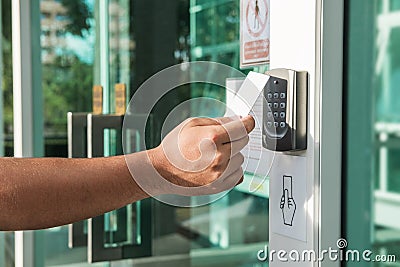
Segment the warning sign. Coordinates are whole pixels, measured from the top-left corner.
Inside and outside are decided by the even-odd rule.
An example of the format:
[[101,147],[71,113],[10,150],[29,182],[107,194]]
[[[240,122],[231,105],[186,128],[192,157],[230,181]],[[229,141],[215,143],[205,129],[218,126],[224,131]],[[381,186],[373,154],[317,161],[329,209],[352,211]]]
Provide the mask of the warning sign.
[[270,42],[270,19],[269,0],[241,0],[240,15],[240,48],[241,68],[268,63],[270,54],[269,52]]

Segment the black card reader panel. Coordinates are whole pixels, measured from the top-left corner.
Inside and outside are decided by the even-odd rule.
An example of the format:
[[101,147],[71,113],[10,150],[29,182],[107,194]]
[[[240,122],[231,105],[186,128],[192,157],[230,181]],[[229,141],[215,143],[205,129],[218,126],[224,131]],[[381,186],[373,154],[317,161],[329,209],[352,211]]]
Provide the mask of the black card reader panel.
[[307,129],[307,73],[283,69],[276,69],[266,73],[271,76],[264,88],[263,115],[263,146],[269,150],[280,151],[288,151],[305,150],[307,146],[306,127]]

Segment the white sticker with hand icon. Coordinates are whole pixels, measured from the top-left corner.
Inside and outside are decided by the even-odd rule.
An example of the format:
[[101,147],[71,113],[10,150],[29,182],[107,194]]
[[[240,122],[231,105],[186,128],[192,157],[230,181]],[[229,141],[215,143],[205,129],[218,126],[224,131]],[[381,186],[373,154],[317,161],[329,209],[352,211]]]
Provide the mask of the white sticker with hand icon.
[[280,154],[277,154],[270,175],[270,201],[269,205],[270,215],[270,231],[279,234],[305,242],[307,241],[306,228],[307,217],[306,198],[307,197],[306,190],[306,157]]

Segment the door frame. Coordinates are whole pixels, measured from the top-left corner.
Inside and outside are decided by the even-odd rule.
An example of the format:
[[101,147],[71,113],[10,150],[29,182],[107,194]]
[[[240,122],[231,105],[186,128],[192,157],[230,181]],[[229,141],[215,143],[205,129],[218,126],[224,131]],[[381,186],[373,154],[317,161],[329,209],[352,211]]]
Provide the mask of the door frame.
[[[13,106],[14,112],[13,116],[14,130],[14,157],[38,157],[43,156],[44,152],[43,123],[43,110],[42,89],[41,85],[42,79],[41,73],[40,18],[40,0],[19,0],[17,1],[12,1],[11,9],[12,15],[12,32],[13,36],[12,45],[13,71]],[[34,241],[35,233],[32,231],[16,231],[14,236],[15,242],[15,267],[28,267],[40,264],[35,257],[35,250]]]
[[[270,35],[271,43],[270,51],[271,55],[270,68],[285,68],[308,72],[309,77],[308,118],[308,145],[307,150],[299,155],[307,158],[306,174],[307,180],[306,187],[307,195],[306,208],[308,217],[306,224],[306,242],[301,241],[275,233],[270,229],[269,249],[278,251],[282,249],[288,252],[294,250],[301,252],[305,250],[311,250],[318,252],[329,247],[336,248],[336,242],[341,236],[341,164],[342,150],[341,146],[342,122],[343,24],[344,5],[343,0],[336,1],[320,0],[311,1],[307,0],[283,0],[279,1],[271,1],[271,26]],[[340,262],[325,261],[321,262],[279,262],[275,260],[270,266],[284,266],[296,264],[296,266],[340,266]],[[277,219],[270,216],[270,225],[272,220]]]

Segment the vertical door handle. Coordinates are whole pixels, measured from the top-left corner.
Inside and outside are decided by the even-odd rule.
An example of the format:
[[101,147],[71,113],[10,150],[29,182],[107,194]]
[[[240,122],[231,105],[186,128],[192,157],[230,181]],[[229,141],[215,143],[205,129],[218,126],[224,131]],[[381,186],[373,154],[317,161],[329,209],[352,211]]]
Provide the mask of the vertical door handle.
[[[87,147],[86,143],[87,127],[87,113],[72,113],[70,111],[67,115],[68,139],[68,158],[87,158]],[[86,246],[87,244],[87,235],[85,232],[85,227],[86,221],[81,221],[68,225],[68,247],[70,248]]]
[[[151,209],[151,199],[146,199],[129,205],[125,207],[107,214],[95,217],[88,220],[88,261],[93,262],[108,261],[151,256],[152,252]],[[122,154],[122,131],[125,116],[132,116],[129,121],[137,122],[132,125],[126,123],[125,127],[135,132],[140,136],[140,140],[145,138],[144,128],[140,127],[148,116],[142,115],[101,115],[87,114],[87,137],[88,157],[103,157],[105,145],[104,134],[105,130],[112,130],[116,131],[116,136],[115,149],[117,154]],[[124,226],[122,230],[118,227],[113,227],[112,222],[106,225],[106,222],[112,221],[121,220],[121,215]],[[145,149],[144,145],[144,141],[139,141],[137,151]],[[109,229],[105,233],[105,227]],[[107,221],[106,218],[113,218]],[[136,127],[130,127],[136,125]]]

